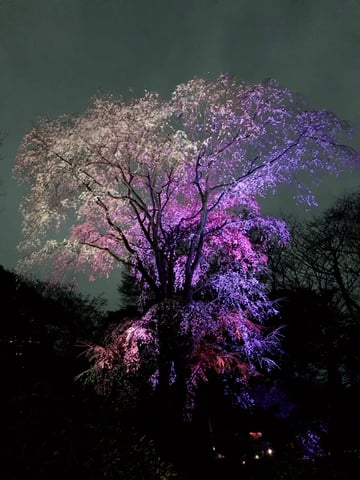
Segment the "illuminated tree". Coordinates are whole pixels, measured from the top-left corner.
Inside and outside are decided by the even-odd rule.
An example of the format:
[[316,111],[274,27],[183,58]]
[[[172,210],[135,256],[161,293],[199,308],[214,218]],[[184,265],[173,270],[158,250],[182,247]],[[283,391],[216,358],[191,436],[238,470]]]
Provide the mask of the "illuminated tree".
[[[264,368],[272,368],[279,335],[264,329],[265,320],[276,313],[275,305],[268,299],[266,282],[267,248],[275,242],[285,243],[289,240],[285,222],[261,216],[257,200],[302,170],[314,179],[316,170],[324,170],[337,174],[354,160],[355,152],[342,144],[342,137],[349,127],[329,112],[307,110],[293,94],[272,80],[254,86],[222,74],[215,82],[197,78],[177,87],[168,101],[162,101],[157,94],[146,92],[143,97],[129,101],[111,96],[96,96],[88,110],[79,115],[65,115],[55,120],[41,119],[24,138],[18,154],[15,175],[31,187],[21,207],[24,218],[21,267],[27,269],[36,264],[44,265],[51,258],[51,271],[57,278],[69,269],[85,270],[92,280],[98,274],[108,275],[115,266],[127,265],[141,289],[139,304],[140,316],[114,329],[107,347],[94,346],[89,350],[95,363],[92,371],[109,380],[116,365],[125,366],[126,372],[144,371],[155,389],[167,389],[169,384],[190,406],[199,382],[207,382],[211,371],[241,384]],[[315,201],[310,191],[298,182],[300,199],[311,205]],[[50,231],[58,231],[65,239],[48,239]],[[69,222],[73,223],[69,233],[65,230]]]

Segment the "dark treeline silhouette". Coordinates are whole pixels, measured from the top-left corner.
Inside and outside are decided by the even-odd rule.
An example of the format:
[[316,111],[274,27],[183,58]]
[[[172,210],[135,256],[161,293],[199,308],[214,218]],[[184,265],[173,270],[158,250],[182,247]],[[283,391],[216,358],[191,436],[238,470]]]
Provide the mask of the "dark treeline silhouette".
[[326,449],[340,461],[344,454],[359,452],[360,443],[359,439],[360,417],[358,410],[360,398],[360,358],[358,345],[360,340],[360,191],[338,197],[334,205],[321,214],[302,223],[293,219],[286,219],[290,227],[292,239],[288,247],[273,252],[270,261],[273,278],[273,297],[280,298],[281,320],[285,325],[283,346],[285,353],[281,366],[280,378],[292,398],[296,398],[305,410],[323,421],[326,426]]
[[18,480],[26,478],[51,479],[62,479],[66,476],[91,479],[110,478],[159,478],[154,476],[159,467],[158,459],[150,440],[137,434],[131,421],[119,420],[122,406],[114,403],[111,398],[104,398],[95,393],[92,387],[88,388],[75,380],[76,376],[87,368],[88,364],[83,355],[83,341],[100,341],[109,320],[107,315],[103,313],[103,300],[99,298],[93,299],[79,295],[66,288],[23,278],[1,267],[0,272],[2,291],[2,317],[0,337],[1,347],[0,351],[2,370],[2,436],[4,440],[1,452],[0,477],[5,480]]

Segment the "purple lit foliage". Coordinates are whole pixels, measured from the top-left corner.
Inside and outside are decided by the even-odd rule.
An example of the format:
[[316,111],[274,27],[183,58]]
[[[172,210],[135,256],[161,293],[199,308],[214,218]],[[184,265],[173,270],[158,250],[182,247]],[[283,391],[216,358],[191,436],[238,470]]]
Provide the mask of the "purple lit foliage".
[[297,435],[296,440],[299,449],[303,456],[303,460],[309,460],[313,461],[317,459],[321,458],[325,456],[325,452],[322,443],[323,438],[327,432],[327,426],[322,422],[316,422],[319,424],[307,428],[304,432]]
[[[114,330],[106,347],[92,346],[89,350],[96,379],[116,380],[112,373],[120,363],[128,371],[145,371],[149,381],[155,387],[180,383],[186,385],[187,401],[191,406],[199,383],[208,381],[210,371],[220,375],[229,374],[244,383],[260,370],[272,368],[278,344],[278,332],[266,331],[264,321],[277,313],[274,304],[267,298],[267,250],[274,242],[285,243],[289,240],[286,224],[278,220],[262,216],[256,198],[276,189],[279,184],[290,181],[294,173],[305,170],[316,180],[315,171],[322,170],[338,173],[355,159],[355,152],[338,143],[338,134],[346,133],[347,127],[329,112],[305,110],[294,95],[273,80],[252,86],[224,74],[212,82],[197,78],[177,87],[168,101],[161,101],[157,94],[146,92],[143,97],[128,102],[110,96],[97,96],[88,110],[79,116],[64,115],[55,120],[42,119],[24,138],[18,154],[15,172],[17,178],[29,185],[30,190],[22,204],[24,241],[19,245],[24,254],[20,267],[26,270],[36,264],[44,265],[51,259],[51,272],[58,277],[69,269],[87,272],[92,280],[98,275],[109,275],[114,267],[126,265],[142,292],[138,304],[141,316]],[[66,231],[69,219],[75,222],[63,241],[48,238],[50,231]],[[315,203],[310,192],[305,201]]]

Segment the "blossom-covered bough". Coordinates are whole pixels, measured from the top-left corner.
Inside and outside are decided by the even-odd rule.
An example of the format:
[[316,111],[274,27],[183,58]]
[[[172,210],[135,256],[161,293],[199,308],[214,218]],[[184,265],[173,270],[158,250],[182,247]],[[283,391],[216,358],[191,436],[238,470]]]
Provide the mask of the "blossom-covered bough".
[[[108,275],[115,267],[127,266],[142,291],[138,301],[139,317],[115,328],[106,347],[92,346],[88,352],[93,358],[92,372],[108,383],[119,378],[110,374],[120,365],[126,371],[144,374],[156,390],[176,389],[184,405],[191,406],[199,383],[206,382],[212,373],[241,384],[259,372],[273,366],[279,342],[279,332],[266,330],[266,320],[276,314],[276,306],[269,300],[267,290],[267,249],[275,242],[285,243],[290,239],[284,222],[262,216],[257,200],[282,183],[293,181],[294,174],[305,171],[316,181],[316,172],[323,170],[338,174],[358,158],[356,152],[342,143],[349,127],[330,112],[306,110],[297,97],[271,80],[255,85],[245,83],[225,74],[212,81],[197,78],[178,86],[167,102],[150,92],[130,101],[108,95],[93,97],[91,106],[83,114],[62,116],[54,120],[40,119],[35,127],[25,135],[18,153],[14,175],[31,187],[22,204],[24,242],[19,246],[23,254],[20,267],[26,270],[37,264],[45,265],[51,260],[51,273],[58,278],[69,269],[87,272],[91,280],[98,275]],[[300,189],[299,196],[310,205],[316,202],[310,190],[296,182]],[[65,232],[65,240],[51,239],[50,232]]]

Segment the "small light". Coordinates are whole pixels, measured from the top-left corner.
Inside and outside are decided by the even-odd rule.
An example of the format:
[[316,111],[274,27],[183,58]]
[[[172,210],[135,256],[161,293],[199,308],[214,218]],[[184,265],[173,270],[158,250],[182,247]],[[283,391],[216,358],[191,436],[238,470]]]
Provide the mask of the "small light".
[[271,456],[273,454],[273,450],[270,448],[268,448],[267,453],[267,454]]
[[257,460],[260,458],[258,454],[256,454],[255,457],[256,461]]

